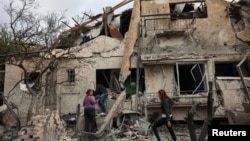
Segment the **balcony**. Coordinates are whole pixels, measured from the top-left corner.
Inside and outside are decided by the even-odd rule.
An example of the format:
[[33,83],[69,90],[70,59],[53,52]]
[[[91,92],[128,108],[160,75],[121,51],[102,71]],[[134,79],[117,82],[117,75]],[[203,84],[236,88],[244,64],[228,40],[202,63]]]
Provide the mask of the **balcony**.
[[[145,28],[145,32],[144,36],[147,36],[148,34],[152,34],[156,35],[161,34],[165,34],[169,35],[176,34],[184,34],[186,30],[187,31],[191,30],[191,31],[195,29],[195,23],[196,19],[195,16],[193,16],[193,18],[186,19],[177,17],[181,17],[181,15],[173,14],[167,14],[165,15],[156,15],[148,17],[144,17],[143,23]],[[188,13],[190,17],[191,16],[196,14],[195,13]]]

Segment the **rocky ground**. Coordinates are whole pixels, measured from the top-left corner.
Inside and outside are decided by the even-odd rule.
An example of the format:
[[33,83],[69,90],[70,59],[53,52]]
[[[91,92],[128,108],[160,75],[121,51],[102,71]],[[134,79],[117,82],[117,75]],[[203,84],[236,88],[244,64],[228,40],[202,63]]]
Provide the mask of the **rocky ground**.
[[[106,136],[105,138],[99,140],[102,141],[112,141],[110,140],[117,141],[133,141],[131,140],[138,141],[157,141],[152,131],[148,130],[148,134],[146,135],[140,135],[136,132],[123,132],[122,134],[117,131],[117,129],[112,129],[111,133]],[[177,141],[190,141],[190,138],[188,130],[187,125],[183,124],[175,124],[174,126],[174,130],[177,137]],[[161,138],[164,141],[172,141],[171,135],[169,133],[167,128],[165,127],[160,127],[159,130]],[[197,126],[196,131],[197,135],[200,131],[200,126]]]
[[[130,131],[126,132],[122,131],[118,128],[113,128],[109,134],[108,134],[103,138],[98,141],[134,141],[157,141],[152,131],[148,130],[147,131],[147,135],[140,133],[137,131]],[[190,138],[187,126],[186,124],[178,124],[178,123],[173,125],[174,130],[177,137],[177,141],[190,141]],[[0,138],[1,141],[10,141],[13,133],[14,129],[9,129],[11,128],[6,129],[5,130],[3,126],[0,126],[1,135]],[[159,129],[160,135],[163,140],[164,141],[172,141],[171,135],[169,133],[166,127],[160,127]],[[67,128],[68,135],[73,137],[75,133],[74,131],[74,127],[69,127],[71,128]],[[196,131],[198,135],[199,133],[201,128],[199,127],[201,126],[197,126]]]

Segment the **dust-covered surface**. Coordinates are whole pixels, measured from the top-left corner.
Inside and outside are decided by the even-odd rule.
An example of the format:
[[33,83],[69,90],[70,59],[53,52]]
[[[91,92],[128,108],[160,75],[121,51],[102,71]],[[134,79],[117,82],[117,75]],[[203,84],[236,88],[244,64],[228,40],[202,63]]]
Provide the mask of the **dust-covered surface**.
[[[110,134],[109,134],[103,139],[100,140],[104,141],[108,141],[112,140],[117,141],[129,141],[133,140],[138,141],[157,141],[150,127],[148,130],[148,134],[146,135],[139,135],[138,132],[132,132],[134,131],[129,132],[125,132],[121,133],[122,132],[117,131],[117,129],[113,129]],[[186,124],[180,124],[176,123],[172,125],[175,132],[178,141],[190,141],[190,138],[188,129]],[[167,128],[163,126],[158,129],[161,139],[165,141],[172,141],[171,135],[169,133]],[[200,134],[201,127],[199,126],[197,126],[196,132],[198,137],[199,132]]]
[[[110,133],[105,136],[101,139],[98,141],[112,141],[110,140],[117,141],[132,141],[130,140],[139,141],[157,141],[152,131],[148,130],[148,135],[139,135],[138,132],[123,132],[120,130],[115,128],[111,130]],[[182,141],[190,141],[190,139],[188,129],[186,124],[182,124],[175,123],[173,126],[175,133],[177,137],[177,140]],[[0,126],[0,140],[3,141],[10,141],[13,135],[13,134],[17,133],[17,130],[14,128],[6,128],[2,126]],[[168,141],[172,141],[172,139],[166,127],[160,127],[158,131],[159,131],[160,135],[162,140]],[[75,132],[74,128],[70,127],[68,127],[66,128],[67,134],[68,136],[73,138]],[[200,126],[196,128],[197,134],[200,132]],[[80,138],[77,139],[80,140]],[[76,141],[76,137],[75,140]]]

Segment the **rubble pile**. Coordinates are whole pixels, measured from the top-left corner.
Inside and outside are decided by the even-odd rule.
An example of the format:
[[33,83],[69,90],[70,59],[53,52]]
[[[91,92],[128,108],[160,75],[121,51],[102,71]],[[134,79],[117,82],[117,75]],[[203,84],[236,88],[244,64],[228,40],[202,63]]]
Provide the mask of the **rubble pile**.
[[[111,129],[110,133],[105,136],[101,141],[108,141],[112,140],[117,141],[132,141],[130,140],[139,141],[156,141],[156,139],[152,131],[151,126],[152,124],[142,115],[139,112],[127,110],[123,110],[118,114],[114,120],[113,128]],[[178,140],[185,141],[190,141],[190,138],[188,128],[186,124],[179,124],[177,123],[172,125],[175,131]],[[172,140],[171,136],[165,126],[163,126],[158,129],[160,133],[161,138],[170,141]],[[197,133],[198,135],[200,130],[198,127],[197,129]]]
[[[146,134],[143,134],[146,132],[138,132],[138,129],[137,131],[136,128],[131,127],[133,128],[126,129],[126,128],[121,130],[113,128],[111,131],[112,132],[103,139],[99,141],[108,141],[112,140],[117,141],[157,141],[157,140],[152,131],[150,127],[147,130]],[[174,124],[173,127],[177,137],[177,140],[184,141],[190,141],[190,137],[187,125],[179,124]],[[171,136],[166,127],[163,126],[158,129],[161,139],[169,141],[173,141],[172,140]],[[199,128],[197,128],[197,135],[198,135],[201,129]],[[141,130],[145,130],[141,127],[140,128]]]
[[37,115],[31,118],[31,120],[29,121],[27,126],[21,129],[18,133],[18,137],[12,141],[55,141],[53,140],[62,141],[77,141],[77,139],[71,139],[71,138],[67,136],[67,133],[65,127],[65,123],[62,119],[61,121],[58,111],[54,111],[45,115]]

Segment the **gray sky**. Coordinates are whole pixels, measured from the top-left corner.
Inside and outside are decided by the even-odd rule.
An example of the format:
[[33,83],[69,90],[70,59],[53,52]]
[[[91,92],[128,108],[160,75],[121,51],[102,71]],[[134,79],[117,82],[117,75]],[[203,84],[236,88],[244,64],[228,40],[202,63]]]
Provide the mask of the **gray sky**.
[[[67,9],[66,16],[70,23],[74,22],[70,19],[76,15],[85,11],[90,11],[95,15],[103,12],[103,8],[104,8],[107,6],[114,6],[123,1],[124,0],[36,0],[39,2],[40,6],[39,10],[38,8],[39,13],[43,14],[44,16],[49,10],[50,12],[54,11],[58,13]],[[11,0],[0,0],[0,23],[4,23],[8,22],[8,18],[3,10],[4,3],[9,3],[7,2]],[[130,8],[133,6],[133,2],[130,3],[120,8],[115,11],[115,14],[122,12],[122,11]]]

